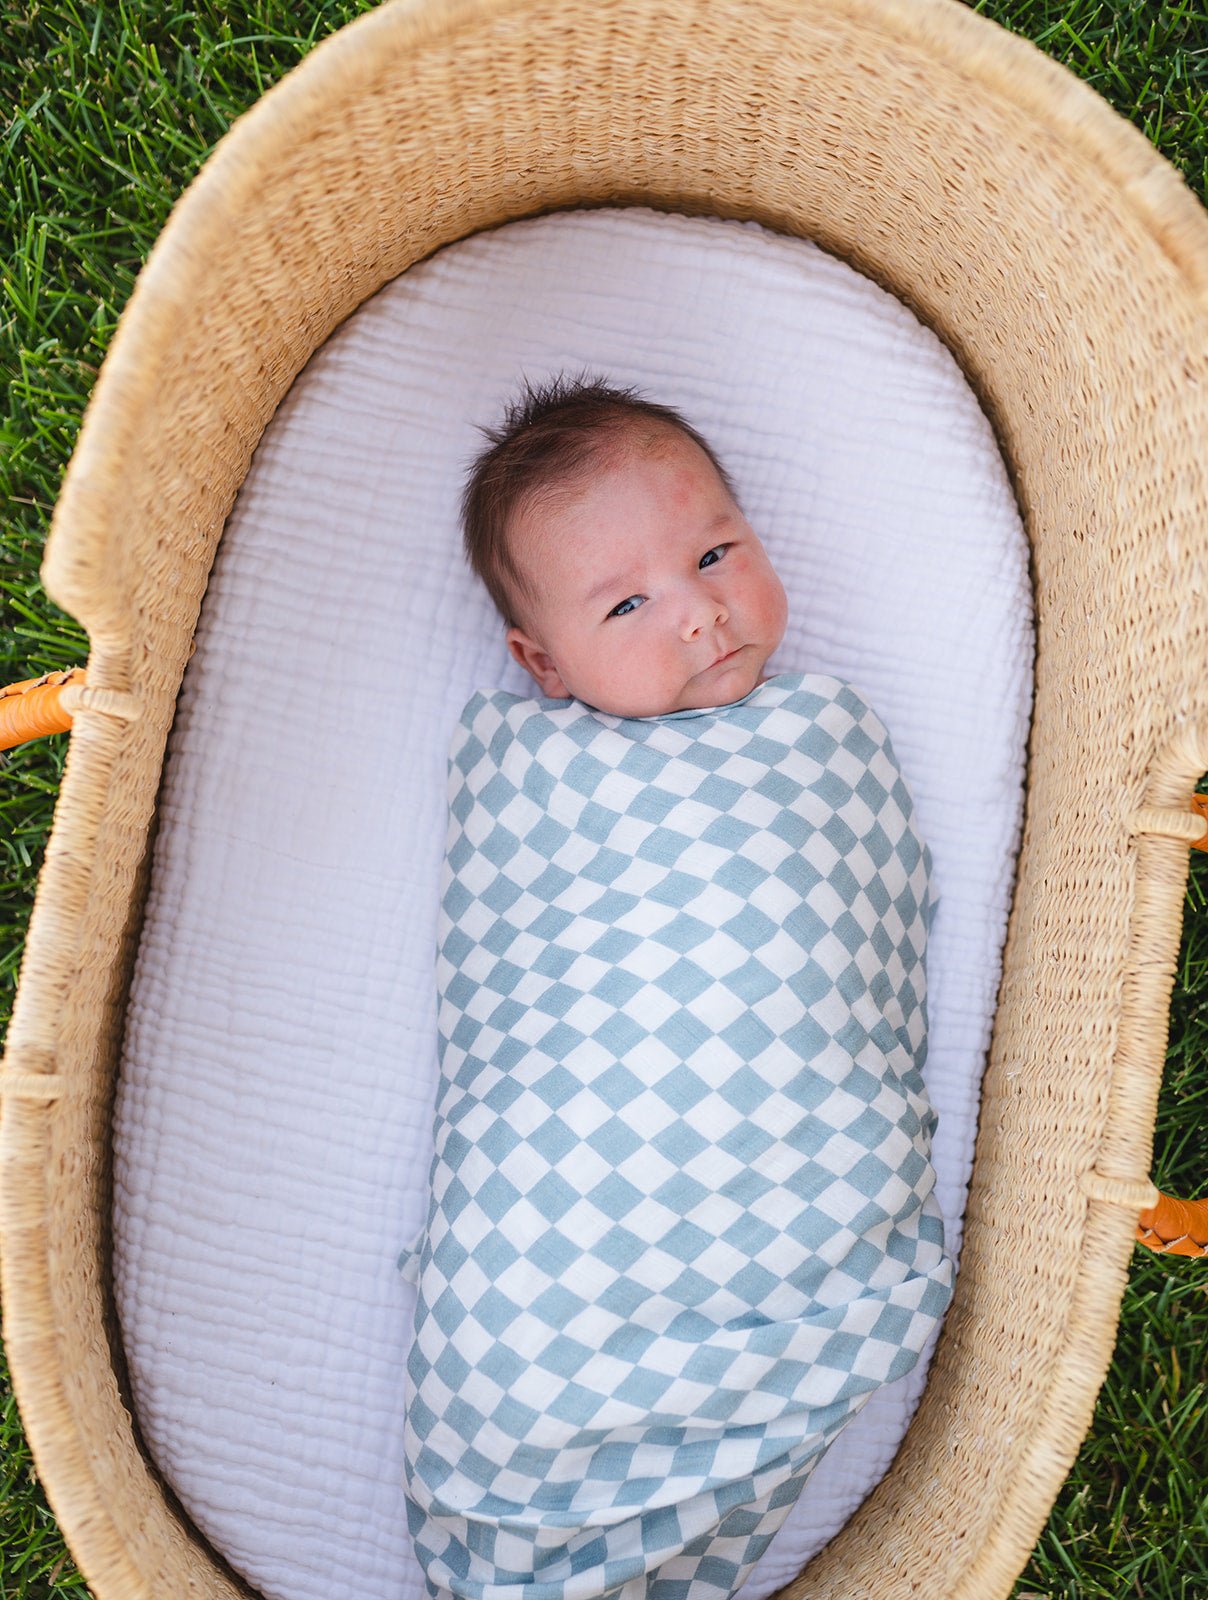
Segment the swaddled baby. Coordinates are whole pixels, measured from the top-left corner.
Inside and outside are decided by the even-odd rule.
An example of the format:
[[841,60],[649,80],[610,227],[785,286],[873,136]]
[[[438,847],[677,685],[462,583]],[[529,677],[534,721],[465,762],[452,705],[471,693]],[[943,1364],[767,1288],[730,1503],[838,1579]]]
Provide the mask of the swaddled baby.
[[410,1531],[432,1593],[504,1600],[721,1600],[741,1587],[832,1439],[878,1388],[910,1370],[950,1300],[952,1276],[929,1156],[934,1120],[920,1073],[926,1050],[925,942],[931,914],[930,860],[885,728],[852,686],[828,675],[764,672],[787,626],[786,593],[707,443],[673,411],[598,383],[556,383],[522,397],[473,469],[464,502],[468,554],[506,619],[509,650],[537,681],[541,698],[476,692],[453,735],[437,965],[440,1073],[429,1219],[403,1267],[418,1285],[404,1446]]

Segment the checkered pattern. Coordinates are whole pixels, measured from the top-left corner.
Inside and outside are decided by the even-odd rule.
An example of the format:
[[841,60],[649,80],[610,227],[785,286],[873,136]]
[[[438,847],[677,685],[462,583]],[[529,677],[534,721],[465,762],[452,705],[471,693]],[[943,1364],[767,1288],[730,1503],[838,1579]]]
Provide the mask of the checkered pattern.
[[930,861],[884,726],[850,686],[830,677],[784,673],[726,708],[623,720],[569,702],[477,693],[465,708],[450,756],[450,814],[437,959],[441,1061],[429,1224],[405,1268],[419,1281],[415,1335],[408,1371],[407,1484],[411,1533],[432,1592],[501,1600],[721,1600],[742,1585],[830,1440],[876,1389],[910,1370],[949,1300],[952,1275],[928,1157],[934,1121],[920,1075],[926,1036],[924,953],[930,915]]

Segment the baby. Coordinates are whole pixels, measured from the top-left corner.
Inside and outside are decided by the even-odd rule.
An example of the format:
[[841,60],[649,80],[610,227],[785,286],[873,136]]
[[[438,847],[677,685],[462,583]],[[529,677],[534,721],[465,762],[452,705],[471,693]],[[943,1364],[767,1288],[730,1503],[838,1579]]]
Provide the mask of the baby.
[[506,622],[508,649],[533,677],[542,697],[476,692],[453,735],[437,961],[439,1076],[428,1223],[402,1266],[418,1287],[404,1448],[409,1527],[432,1594],[491,1600],[724,1600],[742,1586],[832,1439],[877,1389],[911,1370],[947,1306],[953,1284],[929,1154],[935,1119],[920,1074],[926,1051],[925,943],[931,917],[930,860],[885,728],[851,685],[826,675],[764,672],[787,627],[786,594],[721,465],[700,435],[674,411],[598,382],[556,383],[523,395],[474,467],[462,502],[468,555]]
[[740,509],[731,482],[703,438],[672,410],[596,384],[529,394],[475,468],[464,498],[467,555],[508,623],[508,648],[548,697],[572,697],[601,711],[631,718],[720,705],[740,699],[763,680],[764,665],[782,640],[787,620],[787,597],[761,543]]

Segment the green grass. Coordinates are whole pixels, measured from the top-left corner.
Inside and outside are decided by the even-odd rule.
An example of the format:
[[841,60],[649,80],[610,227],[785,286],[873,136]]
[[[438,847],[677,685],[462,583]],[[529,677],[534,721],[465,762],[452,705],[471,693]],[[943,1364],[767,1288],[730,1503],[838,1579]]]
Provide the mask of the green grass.
[[[366,6],[266,0],[242,8],[121,1],[99,5],[7,3],[0,44],[0,216],[0,366],[9,399],[0,426],[0,486],[6,509],[0,541],[0,683],[85,660],[84,635],[43,594],[36,574],[49,516],[97,369],[137,271],[175,198],[232,120],[322,38]],[[1208,1270],[1194,1263],[1169,1263],[1138,1250],[1125,1297],[1115,1358],[1087,1441],[1016,1591],[1057,1600],[1203,1600],[1208,1594]],[[975,8],[1025,35],[1092,85],[1146,134],[1203,198],[1208,191],[1208,9],[1205,4],[986,1]],[[1174,1192],[1201,1192],[1208,1158],[1208,857],[1196,854],[1193,867],[1156,1140],[1154,1178]],[[0,762],[0,1021],[7,1015],[66,744],[58,737],[26,747]],[[0,1600],[50,1600],[84,1591],[34,1477],[4,1372],[0,1370]]]

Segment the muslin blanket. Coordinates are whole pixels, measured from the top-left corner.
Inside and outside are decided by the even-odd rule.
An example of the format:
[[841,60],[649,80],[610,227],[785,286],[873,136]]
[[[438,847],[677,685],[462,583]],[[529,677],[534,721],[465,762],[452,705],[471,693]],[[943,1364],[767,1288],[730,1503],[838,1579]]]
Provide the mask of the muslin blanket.
[[403,1263],[419,1282],[407,1387],[406,1482],[411,1535],[432,1592],[499,1600],[717,1600],[740,1587],[829,1443],[876,1389],[910,1370],[950,1299],[952,1279],[929,1156],[934,1120],[920,1073],[926,1050],[925,943],[931,917],[930,860],[885,728],[851,685],[825,675],[779,674],[730,706],[622,719],[570,701],[475,693],[465,708],[450,751],[448,828],[437,958],[440,1067],[428,1226]]

